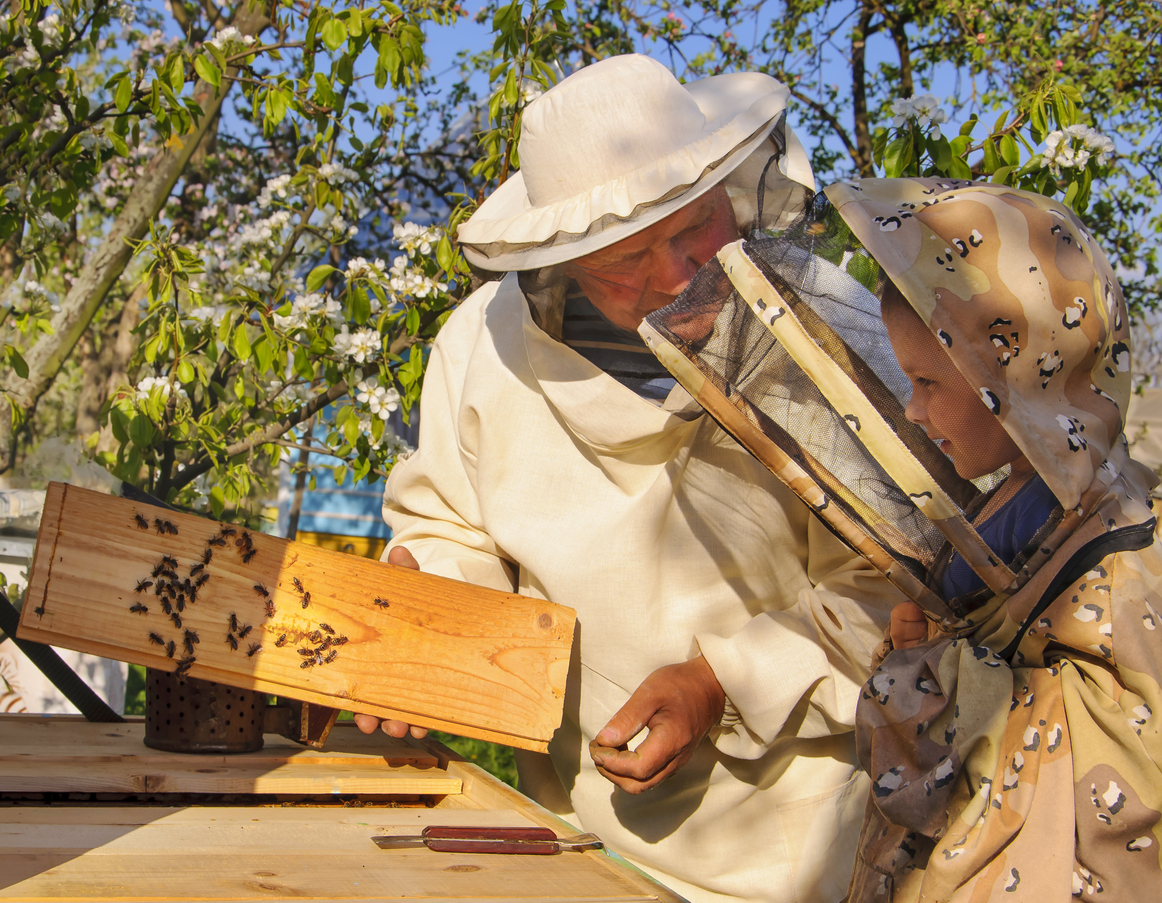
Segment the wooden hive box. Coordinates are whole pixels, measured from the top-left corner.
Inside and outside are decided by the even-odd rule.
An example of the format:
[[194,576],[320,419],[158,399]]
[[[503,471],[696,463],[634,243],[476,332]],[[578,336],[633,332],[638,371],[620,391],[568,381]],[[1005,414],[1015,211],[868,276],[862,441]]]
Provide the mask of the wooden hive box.
[[23,638],[233,685],[543,752],[560,721],[575,619],[572,609],[510,593],[503,593],[233,527],[194,515],[168,511],[54,482],[48,488],[18,634]]

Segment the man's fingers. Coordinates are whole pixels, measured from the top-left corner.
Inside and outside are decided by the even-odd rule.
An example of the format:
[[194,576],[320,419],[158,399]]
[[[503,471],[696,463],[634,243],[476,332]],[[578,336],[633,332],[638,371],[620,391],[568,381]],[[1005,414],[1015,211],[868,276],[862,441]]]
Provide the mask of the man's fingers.
[[420,569],[418,562],[408,549],[402,546],[397,546],[390,551],[387,560],[389,564],[416,570]]
[[922,609],[913,602],[902,602],[892,610],[890,627],[889,631],[893,646],[897,648],[908,648],[926,640],[928,635],[928,627],[927,620]]
[[380,719],[372,715],[355,713],[354,716],[354,721],[359,730],[363,733],[368,734],[373,733],[379,725]]

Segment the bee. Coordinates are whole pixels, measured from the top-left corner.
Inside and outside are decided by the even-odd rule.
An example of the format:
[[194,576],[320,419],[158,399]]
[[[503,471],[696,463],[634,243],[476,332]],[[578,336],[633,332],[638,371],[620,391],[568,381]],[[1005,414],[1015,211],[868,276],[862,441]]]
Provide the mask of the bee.
[[314,651],[305,647],[301,647],[297,649],[298,654],[305,657],[314,657]]
[[156,579],[160,576],[162,572],[165,568],[164,564],[160,563],[154,567],[150,574],[150,576]]
[[179,680],[183,681],[196,660],[194,656],[190,655],[183,658],[179,661],[174,673]]
[[273,601],[268,599],[265,603],[264,610],[265,608],[265,617],[270,618],[274,616],[276,609]]
[[291,579],[296,590],[300,593],[304,593],[304,588],[302,583],[299,578],[295,577]]
[[194,646],[200,642],[198,635],[196,630],[186,629],[184,635],[184,645],[188,653],[193,654],[194,650]]
[[390,607],[390,602],[382,597],[375,597],[374,604],[379,607],[386,608]]
[[235,535],[237,531],[235,528],[228,526],[223,526],[220,531],[220,535],[224,537],[227,536]]
[[148,608],[143,604],[138,602],[131,606],[129,610],[134,613],[148,613]]
[[[225,538],[221,536],[217,536],[208,540],[208,546],[214,546],[223,547],[227,544]],[[210,551],[208,547],[207,551]]]
[[251,548],[253,544],[252,542],[252,538],[248,531],[244,530],[241,535],[241,541],[247,549]]
[[333,645],[338,646],[345,645],[348,641],[348,636],[339,636],[333,639]]
[[45,605],[42,601],[41,605],[34,608],[34,612],[38,618],[43,617],[45,610]]
[[255,584],[253,587],[254,591],[264,598],[269,598],[270,594],[266,587],[262,584]]
[[178,564],[177,559],[169,555],[163,555],[161,562],[166,569],[177,570]]
[[134,516],[137,527],[140,529],[148,530],[149,526],[149,523],[147,519],[139,513],[135,513]]
[[162,598],[160,602],[162,608],[164,612],[167,616],[172,615],[174,610],[171,602],[167,598]]
[[174,612],[170,614],[170,616],[176,628],[181,629],[182,627],[182,619],[178,613]]
[[250,658],[257,654],[261,649],[261,644],[257,643],[252,643],[247,651],[247,657]]
[[321,651],[326,649],[330,647],[333,643],[333,639],[330,637],[325,637],[319,645],[317,646],[316,651]]
[[194,565],[190,568],[189,575],[191,577],[193,577],[205,568],[205,564],[199,563]]
[[202,561],[203,566],[208,566],[212,559],[213,553],[211,549],[207,547],[204,551]]
[[328,664],[334,661],[338,654],[338,650],[331,650],[326,656],[323,660],[322,664]]
[[232,633],[228,633],[226,638],[226,642],[231,646],[232,650],[237,651],[238,649],[238,641]]
[[237,632],[239,639],[244,639],[253,630],[252,625],[247,625]]
[[185,604],[185,594],[179,593],[176,598],[175,603],[176,610],[180,613],[180,612],[184,612]]
[[172,535],[179,535],[179,531],[176,525],[168,521],[165,521],[164,524],[166,532]]
[[318,643],[322,640],[322,635],[319,630],[315,630],[308,635],[308,639],[313,643]]
[[139,593],[143,592],[151,586],[154,586],[153,581],[143,579],[138,581],[136,588],[134,590],[135,593]]
[[335,631],[329,624],[320,622],[318,626],[325,633],[330,635],[334,635]]
[[194,582],[194,588],[200,588],[206,582],[209,580],[210,576],[208,573],[202,573]]
[[237,632],[239,628],[239,622],[236,613],[232,612],[228,618],[229,630],[232,632]]
[[159,572],[159,576],[165,577],[175,581],[177,581],[178,577],[175,571],[168,569],[163,569]]
[[305,670],[314,666],[315,661],[313,657],[305,660],[300,664],[300,668]]
[[252,549],[242,554],[242,559],[244,564],[248,564],[251,560],[257,553],[257,549]]
[[175,641],[171,639],[165,646],[166,657],[171,659],[174,657],[176,650],[176,645]]
[[274,645],[279,648],[281,648],[286,645],[287,639],[287,635],[284,633],[279,636]]
[[154,518],[154,525],[156,529],[158,535],[164,535],[166,531],[165,523],[159,518]]
[[301,601],[301,605],[302,609],[306,609],[310,603],[311,599],[310,592],[305,592],[302,597]]
[[150,631],[149,635],[149,639],[151,643],[164,647],[165,645],[165,641],[163,637],[156,633]]

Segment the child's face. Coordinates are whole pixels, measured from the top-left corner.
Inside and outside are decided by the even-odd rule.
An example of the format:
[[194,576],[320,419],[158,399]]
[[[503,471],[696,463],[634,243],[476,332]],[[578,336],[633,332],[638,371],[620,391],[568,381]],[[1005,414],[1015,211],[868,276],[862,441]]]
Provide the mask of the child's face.
[[981,398],[958,371],[942,347],[917,314],[901,298],[885,306],[884,320],[897,361],[913,385],[912,397],[905,411],[908,420],[921,426],[953,462],[957,473],[964,479],[974,479],[991,473],[1022,458],[1021,453],[998,419],[989,411]]

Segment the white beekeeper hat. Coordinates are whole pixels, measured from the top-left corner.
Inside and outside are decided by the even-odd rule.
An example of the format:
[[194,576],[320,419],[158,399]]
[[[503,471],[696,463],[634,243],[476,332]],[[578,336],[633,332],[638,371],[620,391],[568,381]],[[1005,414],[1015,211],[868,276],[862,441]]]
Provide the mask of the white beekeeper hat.
[[[521,169],[500,186],[458,230],[457,239],[471,264],[494,271],[538,269],[571,260],[615,243],[663,219],[722,182],[767,141],[783,114],[790,91],[773,77],[753,72],[714,76],[683,86],[663,64],[641,54],[615,56],[575,72],[530,104],[524,111],[519,150]],[[786,156],[774,178],[815,187],[810,165],[801,143],[786,129]]]

